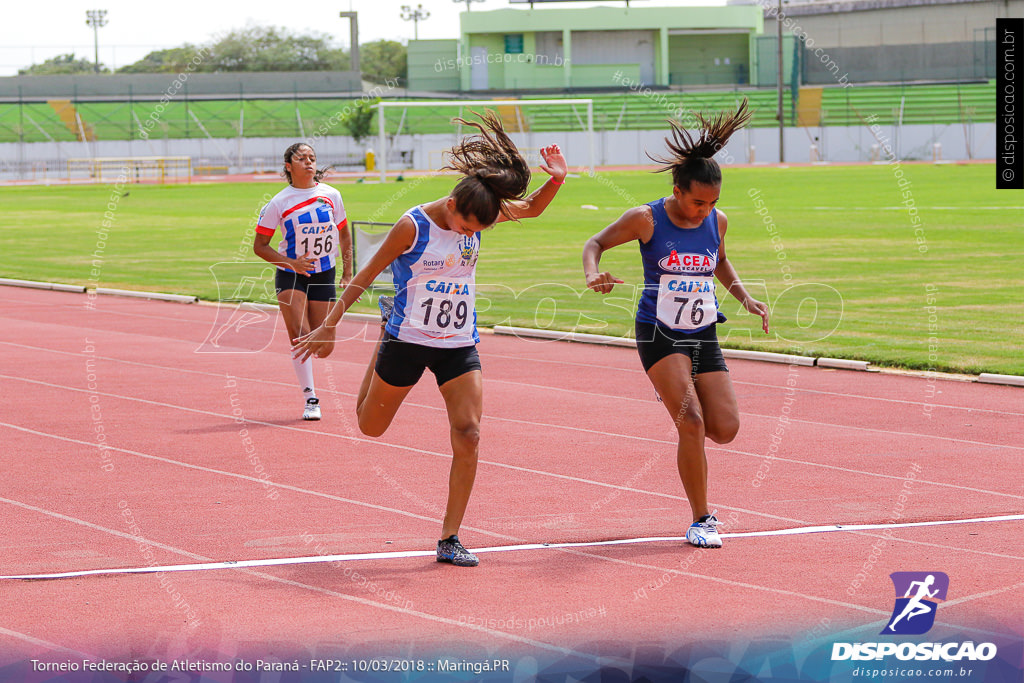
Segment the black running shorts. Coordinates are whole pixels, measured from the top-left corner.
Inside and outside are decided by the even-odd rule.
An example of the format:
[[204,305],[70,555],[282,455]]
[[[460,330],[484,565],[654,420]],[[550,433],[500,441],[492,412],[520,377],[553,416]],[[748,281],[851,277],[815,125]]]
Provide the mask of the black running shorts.
[[649,371],[657,362],[674,353],[684,354],[691,359],[694,374],[718,371],[728,371],[722,352],[717,339],[716,324],[712,324],[706,329],[690,334],[655,324],[636,322],[635,327],[637,343],[637,350],[645,371]]
[[469,372],[482,369],[476,345],[456,348],[436,348],[402,341],[385,331],[378,353],[375,366],[376,372],[385,383],[397,387],[405,387],[415,385],[421,377],[425,369],[430,369],[435,376],[438,386]]
[[275,291],[279,294],[286,289],[295,289],[304,292],[308,300],[330,302],[336,297],[335,278],[337,269],[332,267],[328,270],[317,273],[312,273],[308,276],[291,271],[278,268],[275,275]]

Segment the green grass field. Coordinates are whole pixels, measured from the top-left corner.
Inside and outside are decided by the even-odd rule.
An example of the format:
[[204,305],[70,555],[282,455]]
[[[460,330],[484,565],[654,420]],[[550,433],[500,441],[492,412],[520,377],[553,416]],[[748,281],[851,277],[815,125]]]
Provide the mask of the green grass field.
[[[719,329],[724,346],[868,360],[883,365],[965,372],[1024,373],[1024,306],[1020,292],[1024,246],[1021,193],[994,190],[993,165],[921,165],[726,169],[720,207],[729,216],[728,255],[749,287],[773,307],[772,334],[766,336],[733,299],[718,294],[730,322]],[[109,185],[0,188],[7,216],[0,242],[3,277],[193,294],[209,300],[250,299],[272,300],[271,270],[251,255],[252,226],[262,202],[284,185],[272,183],[133,186],[119,199]],[[625,245],[606,254],[603,265],[628,283],[606,298],[584,290],[580,262],[581,244],[627,208],[669,193],[668,177],[639,171],[570,178],[544,216],[519,225],[505,223],[484,234],[483,255],[478,268],[480,324],[506,324],[618,335],[630,335],[641,270],[636,245]],[[445,195],[453,179],[434,176],[384,184],[337,182],[351,220],[396,220],[409,206]],[[256,288],[239,284],[261,276]],[[107,230],[102,225],[107,210],[113,217]],[[764,203],[759,213],[751,194]],[[367,300],[357,310],[372,310]]]

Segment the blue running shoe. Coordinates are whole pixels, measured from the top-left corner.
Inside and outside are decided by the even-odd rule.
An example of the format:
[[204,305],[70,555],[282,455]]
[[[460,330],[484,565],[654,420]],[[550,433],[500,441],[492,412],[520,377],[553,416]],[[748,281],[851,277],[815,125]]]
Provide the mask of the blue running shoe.
[[445,539],[438,541],[437,550],[437,561],[450,563],[456,566],[471,567],[479,565],[479,558],[465,549],[459,540],[457,535],[453,535]]
[[391,316],[395,304],[394,297],[381,295],[378,299],[378,305],[381,312],[382,324],[387,324]]
[[704,548],[718,548],[722,547],[722,540],[720,535],[717,530],[717,526],[721,524],[713,512],[712,514],[703,516],[697,521],[692,524],[687,531],[686,536],[687,541],[692,545]]

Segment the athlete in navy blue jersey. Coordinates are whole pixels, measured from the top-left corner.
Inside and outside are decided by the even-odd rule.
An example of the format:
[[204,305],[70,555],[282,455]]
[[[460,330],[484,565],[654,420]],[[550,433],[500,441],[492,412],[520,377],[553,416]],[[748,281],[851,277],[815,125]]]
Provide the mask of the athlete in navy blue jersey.
[[644,288],[639,301],[635,322],[638,352],[645,371],[675,423],[678,432],[677,465],[694,519],[685,536],[691,544],[703,547],[721,547],[717,518],[708,510],[705,436],[718,444],[731,442],[739,428],[739,413],[734,391],[717,339],[716,324],[726,321],[719,309],[715,288],[715,278],[751,313],[761,317],[763,330],[768,333],[769,311],[767,305],[750,297],[725,253],[726,215],[716,208],[722,185],[721,169],[713,157],[726,143],[731,135],[751,118],[745,100],[735,113],[707,119],[698,114],[701,130],[694,138],[676,121],[672,121],[672,138],[665,138],[672,156],[668,159],[651,157],[673,175],[672,195],[626,211],[620,218],[586,242],[583,251],[583,267],[588,288],[604,294],[623,281],[599,269],[600,256],[607,250],[633,240],[638,240],[644,269]]
[[541,148],[542,169],[552,177],[528,196],[531,171],[493,112],[486,113],[481,122],[455,120],[478,129],[479,133],[465,138],[451,151],[449,168],[463,175],[449,195],[412,208],[399,219],[375,254],[357,274],[330,311],[323,325],[296,341],[297,357],[326,356],[333,350],[336,326],[346,311],[390,263],[397,292],[393,302],[381,306],[385,325],[357,396],[358,427],[369,436],[380,436],[387,430],[405,398],[428,368],[434,375],[447,409],[453,457],[450,473],[448,498],[436,560],[460,566],[477,566],[478,558],[463,547],[457,535],[474,485],[483,404],[481,367],[476,348],[475,274],[482,232],[499,222],[539,216],[555,196],[567,173],[567,165],[557,145]]

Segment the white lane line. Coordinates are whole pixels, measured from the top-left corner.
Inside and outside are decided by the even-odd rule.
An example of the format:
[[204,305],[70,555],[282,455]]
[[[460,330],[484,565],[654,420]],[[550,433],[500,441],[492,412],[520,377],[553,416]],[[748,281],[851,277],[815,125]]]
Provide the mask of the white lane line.
[[[387,512],[434,523],[441,523],[440,519],[371,503],[342,497],[287,484],[273,480],[273,485],[277,488],[377,510]],[[258,484],[262,487],[265,482],[256,477],[184,462],[118,447],[108,446],[105,450],[161,462],[194,470],[233,478]],[[43,432],[11,424],[0,422],[0,427],[6,427],[27,433],[95,448],[95,443]],[[499,533],[467,526],[469,530],[498,538],[509,539],[515,538]],[[0,497],[0,502],[6,502],[39,512],[42,509]],[[137,538],[128,534],[123,534],[127,538]],[[56,516],[60,513],[52,513]],[[165,549],[171,549],[168,545]]]
[[[369,606],[448,625],[482,632],[495,637],[506,639],[566,655],[577,656],[592,660],[591,656],[569,649],[473,624],[461,623],[457,620],[415,610],[379,602],[356,596],[346,594],[248,569],[243,567],[243,572],[268,580],[316,592]],[[137,542],[145,539],[56,512],[6,499],[0,499],[4,502],[8,502],[56,518],[120,537],[127,536]],[[180,549],[156,543],[152,544],[186,557],[207,560],[211,559]],[[160,567],[149,571],[166,571]]]
[[[487,415],[487,420],[491,420],[542,428],[557,429],[664,445],[674,447],[678,444],[674,441],[550,423],[545,423],[491,415]],[[903,480],[905,477],[789,458],[774,457],[773,460],[793,464],[826,469],[876,478]],[[955,484],[921,479],[922,483],[941,487],[1024,500],[1024,496]],[[196,370],[186,370],[153,364],[107,357],[96,357],[103,360],[176,372],[184,372],[222,378],[222,374]],[[707,450],[725,452],[763,460],[764,454],[738,450],[709,444]],[[235,379],[257,383],[293,387],[291,383],[255,378],[235,376]],[[439,412],[443,411],[444,407],[422,404],[407,400],[403,405]],[[354,397],[354,394],[336,390],[320,389],[325,393]],[[54,351],[58,353],[76,356],[85,356],[76,352]],[[117,396],[122,399],[146,401],[144,399],[130,399],[122,395]],[[50,385],[73,390],[76,388],[59,385]],[[30,349],[47,350],[37,347],[24,347]],[[357,438],[344,435],[336,435],[345,438]],[[7,342],[0,342],[18,346],[24,346]],[[318,432],[322,434],[335,435],[327,432]],[[284,425],[272,425],[277,428]]]
[[[235,417],[219,413],[112,393],[94,391],[19,377],[0,375],[0,379],[8,379],[41,385],[59,389],[105,396],[126,401],[134,401],[231,420]],[[685,497],[595,481],[572,476],[480,459],[479,463],[516,471],[545,476],[681,501],[686,501]],[[390,447],[415,453],[450,459],[452,455],[382,441],[328,432],[317,432],[325,436],[344,439],[361,443]],[[899,476],[858,470],[837,466],[785,458],[774,458],[780,461],[887,479],[904,479]],[[539,423],[525,422],[533,426],[559,428],[674,446],[675,442],[586,429]],[[918,480],[923,483],[948,488],[1024,500],[1024,496],[928,480]],[[721,503],[721,507],[788,522],[803,523],[799,520],[740,508]],[[276,429],[290,430],[308,434],[306,429],[245,418],[246,422]],[[759,459],[765,458],[760,454],[715,446],[707,448]],[[65,438],[43,432],[38,432],[39,435]],[[24,429],[1,421],[0,425]],[[96,446],[91,442],[79,442],[85,445]],[[513,421],[510,417],[503,420]],[[180,461],[166,460],[175,463]]]
[[[797,387],[792,387],[793,391],[835,397],[915,406],[930,405],[936,408],[1014,416],[1024,416],[1022,412],[973,407],[965,405],[955,405],[898,399]],[[592,371],[594,365],[564,360],[554,360],[512,356],[488,352],[485,357],[559,365],[584,367]],[[204,371],[183,369],[105,356],[95,356],[98,359],[170,371],[179,371],[216,376],[221,375]],[[1,340],[1,344],[32,350],[84,357],[85,354],[39,347]],[[733,383],[737,385],[753,386],[778,390],[783,390],[781,386],[733,379]],[[355,366],[361,369],[365,368],[365,363],[332,358],[326,361],[330,363]],[[611,366],[603,366],[599,369],[633,373],[639,372],[637,367],[623,368]],[[250,381],[286,386],[293,386],[285,382],[251,378]],[[626,397],[610,396],[622,400],[639,400],[646,403],[654,403],[651,399],[630,399]],[[186,340],[167,340],[172,341],[186,342]],[[351,337],[345,341],[353,341]],[[365,340],[356,343],[366,343]],[[128,335],[132,333],[118,333]]]
[[[686,497],[641,489],[492,461],[479,460],[478,464],[601,487],[686,502]],[[397,444],[325,432],[317,432],[325,436],[443,458],[450,460],[452,455]],[[167,463],[223,475],[263,482],[255,478],[196,465],[130,450],[109,446],[105,449],[161,461]],[[126,398],[121,395],[103,392],[89,391],[91,395],[100,395],[120,400],[135,401],[188,412],[217,417],[226,420],[236,420],[232,416],[188,407],[135,398]],[[95,448],[96,443],[39,431],[5,422],[0,422],[0,427],[5,427],[36,435],[65,441]],[[806,523],[800,520],[742,508],[722,503],[720,507],[774,520],[795,523]],[[299,432],[305,437],[310,436],[307,429],[282,425],[245,418],[246,423]],[[63,386],[39,381],[0,375],[0,378],[13,379],[83,393],[88,390]],[[329,496],[274,482],[280,488]],[[371,505],[352,500],[337,498],[358,505]],[[420,517],[437,523],[439,519]]]
[[85,659],[94,660],[100,660],[98,656],[86,653],[72,649],[22,633],[5,628],[0,627],[0,635],[6,636],[38,646],[47,648],[50,652],[46,653],[59,652],[64,653]]
[[[843,631],[825,634],[809,641],[810,646],[825,641],[829,642],[844,641],[863,631],[879,634],[879,629],[885,627],[889,620],[888,616],[884,621],[866,623]],[[942,603],[943,612],[951,605],[960,605],[979,599],[1011,591],[1018,591],[1024,588],[1024,583],[1019,583],[954,599],[948,600]],[[966,631],[1004,638],[1008,637],[1019,639],[1019,634],[1007,632],[997,632],[936,620],[935,625],[945,626],[956,631]]]
[[[872,432],[890,436],[933,439],[971,445],[1003,449],[1024,450],[1024,446],[1017,446],[975,441],[935,435],[856,426],[837,423],[831,423],[791,418],[789,422],[806,424],[815,427],[820,427]],[[484,382],[508,384],[540,389],[546,392],[563,392],[582,395],[592,400],[595,396],[620,401],[651,403],[651,399],[644,399],[604,394],[598,392],[564,388],[555,386],[531,384],[509,380],[489,379]],[[740,412],[741,416],[754,417],[778,422],[778,415],[765,415],[748,412]]]
[[[794,388],[795,391],[872,401],[888,402],[918,406],[927,404],[936,408],[1017,416],[1024,416],[1024,413],[991,409],[975,408],[968,406],[905,400],[801,388]],[[563,360],[553,360],[488,353],[486,357],[509,359],[519,362],[527,361],[532,362],[585,367],[592,370],[594,365]],[[72,355],[83,355],[72,352],[59,351],[19,344],[14,342],[0,341],[0,343],[31,349],[36,349],[54,353],[62,353]],[[166,320],[165,316],[109,311],[104,312],[128,316]],[[96,357],[118,362],[132,363],[144,366],[172,370],[163,366],[141,363],[108,357]],[[774,385],[734,380],[734,384],[764,387],[775,389],[782,389]],[[636,367],[624,368],[603,365],[601,369],[623,372],[637,372]],[[364,366],[360,363],[333,359],[327,362]],[[171,339],[167,341],[195,344],[193,341],[182,339]],[[117,330],[116,333],[130,336],[139,334]],[[183,322],[200,324],[204,321],[182,319]],[[343,322],[356,326],[360,325],[359,321],[348,320]],[[356,341],[354,335],[338,342]],[[612,397],[627,400],[641,400],[648,403],[647,399],[628,399],[624,397]],[[360,342],[365,343],[375,341],[364,337]],[[241,347],[236,347],[243,351],[249,351]],[[186,370],[186,372],[203,372],[199,371]],[[274,384],[287,384],[278,382],[270,382]]]
[[[908,432],[817,421],[791,418],[790,422],[819,427],[864,431],[891,436],[932,439],[976,446],[1004,449],[1024,450],[1024,446],[1017,446],[976,441],[915,432]],[[566,392],[583,395],[591,399],[596,396],[612,399],[614,401],[625,401],[652,404],[652,400],[606,394],[554,386],[540,385],[509,380],[484,378],[485,384],[500,383],[552,391]],[[742,411],[739,415],[772,421],[778,421],[778,415],[766,415]],[[341,360],[331,362],[366,367],[362,363]],[[115,358],[101,357],[116,362],[135,363],[131,361],[123,361]],[[0,375],[9,379],[23,379],[27,381],[33,381],[26,378]],[[150,367],[160,368],[161,366],[146,364],[141,364]],[[72,355],[82,355],[69,352],[57,352]],[[172,371],[181,371],[175,368],[163,368]],[[351,395],[343,392],[332,392],[347,395]],[[260,383],[265,380],[252,380]],[[1007,413],[1011,415],[1018,415],[1015,413]]]
[[[573,548],[582,546],[607,545],[607,541],[587,544],[564,544],[563,552],[584,557],[593,558],[641,569],[648,569],[661,573],[666,572],[738,587],[752,589],[776,594],[796,597],[812,601],[870,613],[888,615],[887,611],[846,602],[738,581],[709,576],[705,574],[684,571],[599,555],[593,555]],[[583,657],[587,655],[555,646],[527,639],[473,624],[463,623],[430,614],[375,602],[370,600],[337,592],[246,568],[240,568],[236,563],[232,568],[239,569],[245,573],[268,580],[308,590],[374,607],[378,607],[447,624],[478,631],[494,636],[502,637],[536,646],[546,650],[551,650]],[[39,512],[120,536],[124,534],[115,530],[102,527],[58,513],[36,508]],[[918,526],[945,523],[906,523],[899,525],[858,525],[862,528],[872,526]],[[176,553],[195,558],[200,557],[183,550],[162,546]],[[962,523],[981,520],[960,520],[946,523]],[[748,537],[766,532],[747,532]],[[645,539],[634,539],[620,542],[638,542]],[[830,527],[817,527],[824,530]],[[149,571],[158,571],[150,567]],[[33,507],[20,504],[24,507]],[[136,540],[140,537],[131,537]],[[674,541],[680,539],[670,538]],[[974,631],[978,629],[966,629]]]
[[[210,570],[364,560],[382,560],[433,556],[435,551],[392,551],[366,553],[212,562],[194,564],[87,570],[58,573],[0,576],[0,580],[7,579],[34,580],[68,578],[93,575],[150,573],[160,571],[205,571]],[[744,538],[801,535],[806,534],[953,525],[1024,520],[1024,514],[967,519],[883,524],[822,525],[773,530],[730,533],[722,533],[723,538]],[[684,542],[686,537],[641,537],[637,538],[587,542],[539,543],[475,548],[475,554],[571,548],[580,548],[662,542]],[[0,501],[12,503],[36,511],[49,513],[41,509],[0,498]],[[74,519],[58,513],[51,513],[59,518],[74,521]],[[103,528],[84,521],[85,526],[98,529]],[[120,532],[117,534],[137,540],[139,538]],[[172,550],[169,546],[159,546]]]
[[[955,405],[890,398],[859,394],[854,394],[801,387],[790,387],[740,380],[733,378],[733,384],[772,389],[780,392],[784,390],[799,393],[833,396],[840,398],[892,403],[915,406],[929,405],[934,408],[965,411],[975,413],[987,413],[1020,417],[1024,417],[1024,413],[1012,411],[972,407],[968,405]],[[582,367],[594,371],[594,365],[564,360],[554,360],[505,355],[493,353],[487,353],[485,358],[503,358],[521,363],[522,361]],[[637,373],[641,370],[637,367],[625,368],[603,365],[599,369],[630,373]],[[919,379],[923,382],[925,378],[912,378]]]
[[[108,447],[108,450],[156,461],[167,464],[248,481],[262,485],[264,481],[255,477],[211,468],[118,447]],[[397,509],[377,505],[287,484],[274,483],[279,488],[326,499],[370,508],[436,523],[440,520]],[[0,422],[0,426],[10,428],[27,433],[72,443],[94,447],[93,443]],[[902,542],[939,548],[1010,559],[1021,559],[1016,557],[969,548],[958,548],[907,539],[897,539]],[[727,510],[735,510],[747,513],[757,517],[765,517],[805,525],[809,525],[808,521],[781,517],[722,504],[717,506]],[[465,524],[463,528],[490,537],[514,541],[524,540],[515,536]],[[847,525],[842,528],[857,534],[883,538],[860,530],[856,525]],[[639,490],[633,490],[640,493],[670,497],[666,494]],[[36,509],[24,504],[8,501],[16,505],[30,509]],[[909,526],[921,523],[902,523]]]

